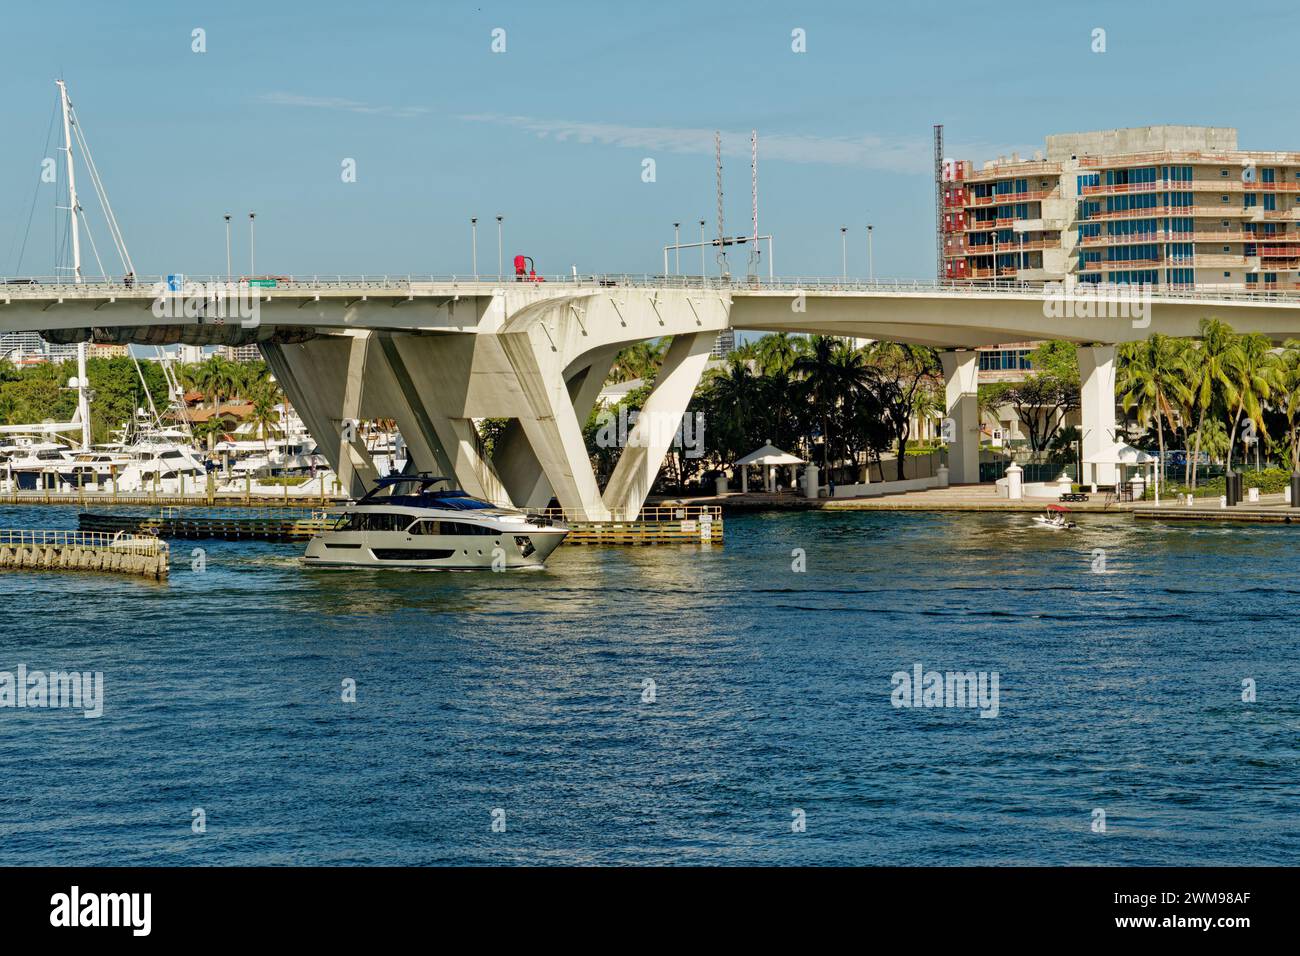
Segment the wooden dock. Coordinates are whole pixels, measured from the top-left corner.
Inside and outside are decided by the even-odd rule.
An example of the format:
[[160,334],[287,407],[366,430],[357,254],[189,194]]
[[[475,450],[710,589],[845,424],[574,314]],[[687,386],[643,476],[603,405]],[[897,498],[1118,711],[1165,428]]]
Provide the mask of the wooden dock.
[[197,540],[201,539],[289,541],[305,541],[325,530],[331,522],[323,512],[316,512],[307,517],[266,517],[242,518],[178,513],[166,508],[159,516],[118,515],[82,512],[78,516],[78,526],[83,531],[113,534],[122,533],[152,535],[163,538]]
[[1216,502],[1212,504],[1208,500],[1203,504],[1188,505],[1175,503],[1163,504],[1158,507],[1151,505],[1141,505],[1133,509],[1134,519],[1168,522],[1228,522],[1245,523],[1300,524],[1300,508],[1293,508],[1280,501],[1276,503],[1244,503],[1229,507],[1222,507]]
[[156,537],[128,534],[75,531],[15,530],[0,530],[0,569],[52,571],[75,571],[108,572],[137,575],[155,580],[165,580],[169,575],[170,556],[169,545]]
[[346,503],[346,499],[307,497],[258,496],[238,494],[172,494],[91,492],[67,491],[28,491],[0,493],[0,505],[70,506],[85,510],[89,508],[139,507],[248,508],[309,511]]
[[541,514],[571,528],[564,544],[587,545],[642,545],[723,544],[724,524],[720,506],[674,505],[669,506],[647,506],[633,519],[614,518],[606,522],[590,522],[568,517],[559,509],[547,509]]
[[[318,510],[306,516],[235,517],[202,515],[166,507],[158,516],[123,515],[85,512],[78,515],[79,528],[84,531],[111,534],[139,534],[178,539],[261,540],[287,542],[305,541],[327,529],[334,519],[325,512]],[[540,513],[571,528],[565,544],[602,545],[650,545],[699,543],[722,544],[724,524],[718,507],[678,506],[646,508],[635,520],[616,519],[605,522],[567,520],[560,509],[548,509]]]

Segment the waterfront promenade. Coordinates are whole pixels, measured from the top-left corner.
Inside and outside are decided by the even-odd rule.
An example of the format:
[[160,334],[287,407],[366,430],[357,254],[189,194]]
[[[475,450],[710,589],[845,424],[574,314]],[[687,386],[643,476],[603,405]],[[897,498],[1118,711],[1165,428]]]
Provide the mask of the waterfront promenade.
[[[1056,499],[1036,498],[1010,500],[999,496],[994,484],[960,485],[868,498],[828,498],[808,499],[792,492],[778,494],[756,493],[733,493],[724,495],[664,500],[680,500],[692,505],[717,505],[732,511],[799,510],[852,511],[1015,512],[1041,512]],[[1090,501],[1067,504],[1071,511],[1116,513],[1133,511],[1136,503],[1115,501],[1103,491],[1090,496]]]

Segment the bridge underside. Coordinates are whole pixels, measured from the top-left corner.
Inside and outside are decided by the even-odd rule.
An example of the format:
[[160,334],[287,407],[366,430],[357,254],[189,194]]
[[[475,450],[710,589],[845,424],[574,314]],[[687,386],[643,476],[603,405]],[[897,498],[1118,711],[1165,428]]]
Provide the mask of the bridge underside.
[[[1111,484],[1115,469],[1108,461],[1116,439],[1114,345],[1155,333],[1194,337],[1200,320],[1214,315],[1243,332],[1260,332],[1277,341],[1300,336],[1300,301],[1153,295],[1138,315],[1121,302],[1053,303],[1042,292],[910,287],[804,290],[680,283],[665,287],[591,283],[497,286],[481,283],[385,282],[298,283],[256,294],[259,315],[252,321],[227,320],[202,304],[195,310],[159,309],[159,291],[111,284],[6,287],[0,294],[0,332],[38,330],[50,338],[163,344],[259,344],[280,383],[350,492],[360,494],[376,478],[374,465],[352,424],[361,419],[393,419],[407,444],[411,468],[452,475],[467,492],[504,505],[537,509],[555,498],[576,519],[597,520],[637,514],[668,450],[668,443],[706,364],[715,335],[726,327],[763,332],[816,333],[926,344],[943,350],[947,415],[954,426],[949,468],[953,482],[977,481],[979,432],[975,347],[1062,337],[1081,344],[1084,478]],[[617,352],[629,344],[664,337],[672,341],[663,370],[605,488],[599,488],[581,432]],[[479,439],[475,421],[489,417],[509,421],[490,457]]]
[[[355,424],[360,420],[392,419],[407,445],[408,469],[451,476],[470,494],[509,508],[538,509],[555,499],[572,519],[595,521],[637,516],[666,455],[674,429],[661,423],[679,421],[703,372],[718,332],[726,327],[729,302],[715,295],[691,301],[617,301],[604,297],[550,299],[510,311],[504,303],[488,303],[473,330],[431,329],[412,331],[380,329],[323,330],[300,342],[273,335],[258,343],[274,374],[348,491],[355,496],[372,486],[378,474]],[[660,335],[672,337],[666,359],[606,486],[601,489],[591,466],[583,430],[620,348]],[[487,453],[475,423],[486,418],[507,420],[491,454]]]

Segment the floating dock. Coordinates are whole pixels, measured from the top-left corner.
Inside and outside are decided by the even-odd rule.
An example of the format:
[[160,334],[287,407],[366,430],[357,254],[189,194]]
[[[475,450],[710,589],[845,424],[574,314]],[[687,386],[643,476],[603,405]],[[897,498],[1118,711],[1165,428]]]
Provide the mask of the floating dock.
[[157,516],[117,515],[84,512],[78,515],[78,526],[82,531],[112,534],[139,534],[175,539],[265,540],[286,542],[307,540],[325,530],[330,522],[326,514],[318,511],[303,517],[266,517],[244,518],[178,513],[169,508]]
[[[155,535],[162,538],[185,539],[258,540],[286,542],[306,541],[327,529],[334,519],[324,511],[317,510],[307,515],[252,517],[212,516],[179,511],[169,507],[156,516],[124,515],[83,512],[77,517],[81,531],[109,534]],[[568,520],[559,509],[545,509],[541,514],[570,528],[565,544],[602,545],[649,545],[701,543],[722,544],[724,525],[719,507],[681,506],[645,508],[635,520],[613,519],[604,523]]]
[[168,578],[170,561],[169,545],[156,537],[79,531],[0,530],[0,569],[110,572],[136,575],[155,580]]
[[1134,519],[1168,522],[1234,522],[1245,523],[1300,524],[1300,508],[1293,508],[1283,502],[1279,494],[1277,502],[1244,503],[1228,507],[1221,507],[1217,500],[1207,500],[1202,504],[1189,505],[1173,503],[1158,506],[1142,505],[1133,509]]
[[723,544],[724,524],[720,506],[678,505],[643,507],[635,519],[616,518],[603,522],[582,521],[567,517],[560,509],[546,509],[541,514],[571,529],[563,544],[596,545],[640,545]]
[[51,490],[0,493],[0,505],[75,506],[83,509],[98,507],[164,507],[293,509],[307,511],[348,503],[346,499],[314,496],[280,496],[233,494],[204,494],[128,493],[62,491]]

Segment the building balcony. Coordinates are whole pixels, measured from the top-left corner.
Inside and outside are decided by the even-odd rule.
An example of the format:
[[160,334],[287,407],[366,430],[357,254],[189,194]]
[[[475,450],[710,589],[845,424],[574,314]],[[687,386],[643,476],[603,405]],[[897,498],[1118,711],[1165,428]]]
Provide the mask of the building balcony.
[[966,206],[971,207],[1007,204],[1038,201],[1059,196],[1059,190],[1055,188],[1013,193],[1007,193],[984,197],[971,196],[967,198]]
[[968,222],[964,230],[966,232],[987,232],[1004,229],[1012,228],[1016,220],[1009,218],[978,221],[972,221]]
[[1022,233],[1035,232],[1059,232],[1068,226],[1068,222],[1063,219],[1043,217],[1034,219],[1018,219],[1013,221],[1012,230]]
[[1016,241],[1004,243],[998,242],[996,246],[990,243],[975,244],[967,243],[965,247],[968,255],[993,255],[995,250],[1000,254],[1006,254],[1039,250],[1059,248],[1060,244],[1058,240],[1041,239],[1037,240]]
[[1169,150],[1117,155],[1084,155],[1077,157],[1080,167],[1100,169],[1115,169],[1167,165],[1194,165],[1241,169],[1244,163],[1251,162],[1257,167],[1300,166],[1300,153],[1290,152],[1212,152]]
[[1030,160],[1018,163],[998,164],[990,168],[967,173],[962,181],[967,182],[990,182],[1000,180],[1040,176],[1060,175],[1062,169],[1061,164],[1039,160]]

